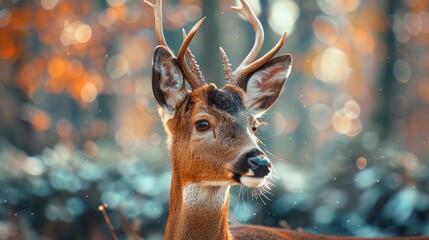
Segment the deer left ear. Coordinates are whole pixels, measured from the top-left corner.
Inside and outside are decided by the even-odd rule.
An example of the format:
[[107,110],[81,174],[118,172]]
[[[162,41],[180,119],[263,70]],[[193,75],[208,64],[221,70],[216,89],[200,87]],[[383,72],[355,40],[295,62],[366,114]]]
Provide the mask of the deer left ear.
[[264,114],[273,104],[277,100],[281,93],[284,85],[292,69],[292,56],[289,54],[285,54],[274,58],[270,60],[255,71],[247,76],[247,80],[243,81],[243,85],[239,86],[246,92],[246,96],[244,100],[245,105],[256,118],[257,118]]
[[166,47],[162,46],[158,46],[155,50],[153,60],[152,86],[153,94],[159,105],[162,109],[164,113],[166,113],[169,119],[174,117],[176,111],[176,107],[184,100],[187,93],[186,85],[179,66],[174,56]]

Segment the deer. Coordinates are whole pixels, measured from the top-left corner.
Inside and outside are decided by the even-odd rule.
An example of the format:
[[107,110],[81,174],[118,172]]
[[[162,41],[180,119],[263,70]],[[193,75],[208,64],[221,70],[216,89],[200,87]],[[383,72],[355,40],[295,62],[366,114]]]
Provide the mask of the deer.
[[[165,233],[165,239],[259,239],[310,239],[338,240],[343,239],[364,239],[359,238],[318,235],[295,230],[243,224],[228,226],[228,212],[231,186],[236,185],[265,190],[269,187],[273,166],[266,154],[261,149],[255,133],[260,125],[259,118],[270,109],[279,97],[292,69],[292,54],[276,55],[282,46],[287,33],[282,34],[276,45],[262,57],[258,58],[264,39],[263,27],[246,0],[240,0],[241,6],[230,7],[245,17],[251,24],[255,32],[255,39],[253,47],[239,66],[233,72],[225,51],[219,47],[226,83],[221,89],[212,83],[207,83],[190,49],[189,45],[205,18],[198,21],[187,34],[183,29],[183,40],[176,57],[168,46],[163,33],[162,0],[157,0],[155,4],[145,0],[145,4],[150,7],[154,15],[154,29],[158,44],[154,51],[152,63],[152,89],[154,97],[158,104],[158,111],[167,135],[167,142],[172,172],[168,218]],[[415,237],[410,239],[429,239],[429,237]]]

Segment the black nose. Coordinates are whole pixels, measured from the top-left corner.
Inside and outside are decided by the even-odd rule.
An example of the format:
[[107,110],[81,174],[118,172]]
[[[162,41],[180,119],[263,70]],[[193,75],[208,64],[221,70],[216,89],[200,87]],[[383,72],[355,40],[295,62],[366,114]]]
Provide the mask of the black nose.
[[263,177],[267,176],[270,172],[271,167],[271,163],[265,155],[260,149],[255,148],[241,155],[234,165],[234,170],[237,174],[233,177],[237,178],[237,182],[240,182],[241,175],[246,175],[250,173],[248,172],[253,172],[253,177]]
[[253,172],[255,177],[263,177],[267,176],[270,172],[270,163],[267,159],[259,157],[250,157],[252,158],[248,158],[248,164]]

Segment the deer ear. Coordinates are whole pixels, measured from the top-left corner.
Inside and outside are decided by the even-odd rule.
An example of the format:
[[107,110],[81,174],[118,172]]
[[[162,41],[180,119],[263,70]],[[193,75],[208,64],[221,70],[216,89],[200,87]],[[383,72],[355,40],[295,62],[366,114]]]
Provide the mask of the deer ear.
[[270,108],[280,95],[283,89],[283,87],[291,71],[292,65],[292,57],[290,54],[286,54],[273,58],[256,70],[247,76],[246,75],[247,80],[243,81],[243,85],[239,87],[245,90],[246,94],[244,102],[245,105],[255,117],[259,117],[265,113]]
[[153,59],[152,80],[152,88],[154,96],[158,103],[161,108],[168,114],[170,118],[174,117],[175,109],[184,99],[186,97],[187,91],[183,76],[176,59],[172,53],[168,49],[163,46],[158,46],[155,50]]

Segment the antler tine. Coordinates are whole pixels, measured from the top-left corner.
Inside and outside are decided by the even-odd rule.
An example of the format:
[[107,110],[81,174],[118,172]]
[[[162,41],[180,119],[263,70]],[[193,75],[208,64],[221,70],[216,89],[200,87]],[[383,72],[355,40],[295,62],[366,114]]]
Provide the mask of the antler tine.
[[196,23],[190,31],[189,33],[184,40],[179,50],[177,58],[179,64],[184,74],[186,79],[193,89],[195,89],[205,84],[205,82],[201,83],[197,82],[193,76],[191,71],[188,66],[186,62],[185,56],[186,50],[187,50],[189,45],[199,28],[202,24],[206,17],[204,17]]
[[234,85],[233,78],[231,67],[231,63],[230,65],[229,60],[225,52],[221,46],[220,48],[219,47],[220,51],[222,57],[224,70],[225,79],[227,80],[226,84],[229,84]]
[[162,0],[156,0],[156,2],[157,3],[153,4],[147,0],[144,0],[144,3],[151,8],[154,14],[155,20],[155,31],[159,46],[160,45],[162,45],[169,49],[170,49],[167,44],[164,35],[163,27],[162,4]]
[[242,74],[239,73],[244,70],[249,64],[255,60],[257,56],[260,52],[264,39],[264,33],[263,28],[260,22],[253,11],[245,0],[240,0],[242,7],[231,6],[231,8],[244,16],[250,23],[254,29],[255,33],[255,41],[253,47],[249,53],[243,61],[236,69],[233,73],[233,75],[236,82],[238,80],[237,76]]
[[244,81],[244,77],[248,74],[259,68],[269,60],[279,51],[283,44],[287,34],[283,33],[277,44],[267,53],[263,56],[250,64],[243,69],[234,76],[236,86],[242,86],[241,82]]
[[233,73],[233,84],[238,85],[242,85],[242,81],[244,81],[244,77],[261,66],[274,56],[280,49],[286,37],[286,32],[282,35],[278,43],[267,53],[256,61],[255,60],[261,49],[264,38],[264,34],[262,26],[258,19],[246,1],[247,0],[240,0],[242,7],[232,6],[231,8],[246,17],[251,24],[254,29],[255,33],[255,42],[252,49],[247,56],[243,61],[237,68]]
[[[191,51],[189,47],[188,47],[186,51],[186,54],[189,60],[191,66],[191,70],[193,74],[193,76],[199,80],[201,84],[206,84],[204,77],[201,71],[200,70],[199,65],[198,65],[196,60],[195,57]],[[183,39],[185,40],[187,35],[185,30],[183,29],[182,28]]]

